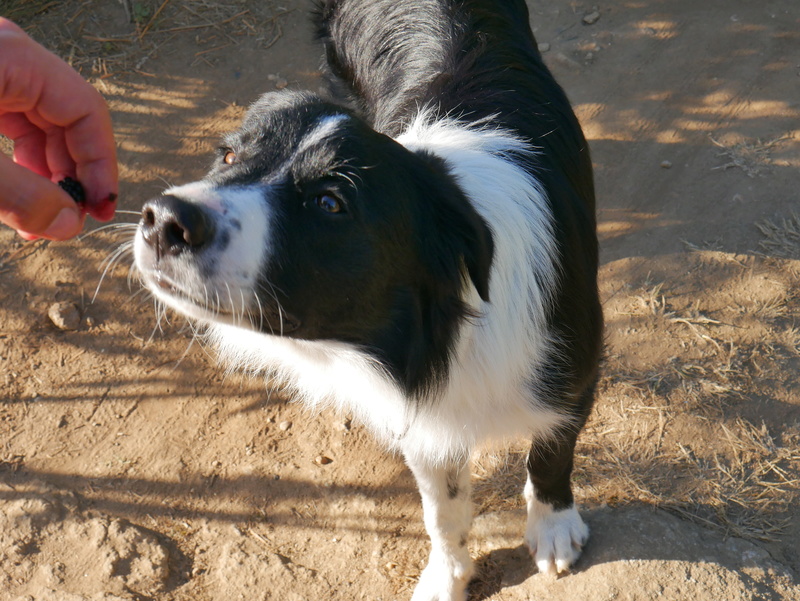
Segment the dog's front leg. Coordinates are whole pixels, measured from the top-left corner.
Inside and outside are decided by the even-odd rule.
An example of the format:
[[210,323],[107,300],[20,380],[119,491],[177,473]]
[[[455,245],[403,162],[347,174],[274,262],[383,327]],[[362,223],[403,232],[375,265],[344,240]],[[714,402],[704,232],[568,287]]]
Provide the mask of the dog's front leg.
[[431,541],[431,551],[427,565],[421,575],[411,601],[465,601],[467,585],[472,573],[472,563],[467,546],[467,540],[472,518],[471,504],[470,467],[469,460],[442,466],[434,466],[414,459],[406,453],[406,460],[417,481],[422,500],[425,526]]

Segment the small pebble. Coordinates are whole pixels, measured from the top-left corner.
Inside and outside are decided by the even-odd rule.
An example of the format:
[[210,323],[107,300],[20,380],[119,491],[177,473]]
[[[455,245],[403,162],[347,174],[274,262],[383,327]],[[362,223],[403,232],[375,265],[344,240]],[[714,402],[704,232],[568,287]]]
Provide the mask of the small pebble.
[[275,85],[274,83],[276,89],[281,90],[287,87],[288,85],[288,81],[282,78],[278,78],[275,82]]
[[538,46],[538,50],[543,53],[548,52],[551,48],[551,47],[550,43],[549,43],[543,42],[545,43],[539,43]]
[[668,160],[664,160],[660,162],[660,167],[664,169],[669,169],[672,167],[672,163]]
[[552,55],[552,61],[556,64],[564,68],[572,70],[581,70],[581,65],[577,62],[560,51]]
[[596,23],[600,19],[600,15],[599,11],[595,10],[585,15],[582,20],[584,24],[588,25],[592,25]]
[[279,425],[279,429],[283,431],[288,431],[292,426],[292,422],[290,421],[282,421]]
[[323,455],[320,455],[315,458],[315,463],[319,465],[326,465],[332,463],[332,459],[328,457]]
[[58,302],[50,306],[48,310],[48,315],[53,324],[58,328],[62,330],[77,330],[81,321],[80,312],[75,304],[67,302]]

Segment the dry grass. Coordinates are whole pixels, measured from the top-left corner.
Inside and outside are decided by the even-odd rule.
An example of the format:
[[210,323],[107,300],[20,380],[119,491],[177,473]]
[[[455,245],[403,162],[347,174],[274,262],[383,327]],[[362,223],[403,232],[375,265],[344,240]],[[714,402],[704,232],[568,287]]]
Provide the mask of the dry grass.
[[[795,296],[753,299],[739,314],[727,313],[724,321],[685,295],[671,300],[666,284],[647,281],[620,304],[621,314],[646,319],[657,332],[679,340],[704,342],[690,351],[668,359],[646,371],[632,369],[613,353],[607,355],[599,388],[597,408],[578,441],[574,477],[575,496],[585,507],[639,503],[660,507],[707,526],[748,539],[777,540],[786,529],[790,515],[800,501],[800,448],[791,442],[791,423],[779,437],[764,423],[756,424],[741,416],[737,408],[760,390],[760,381],[795,370],[800,352],[800,331],[786,321],[798,310],[798,300]],[[488,454],[475,460],[475,496],[478,512],[523,506],[522,492],[527,445],[522,443],[507,454]],[[734,322],[738,319],[743,324],[760,323],[766,335],[749,343],[737,335],[746,328]]]
[[714,168],[723,170],[738,168],[752,178],[761,174],[763,169],[772,163],[770,153],[777,144],[787,139],[791,139],[791,135],[785,135],[768,140],[755,139],[757,140],[727,145],[709,135],[710,141],[722,150],[717,155],[728,160],[724,164]]
[[[220,53],[233,51],[246,38],[265,49],[274,44],[282,35],[281,17],[290,11],[272,2],[254,3],[241,0],[128,0],[110,3],[99,0],[70,0],[59,2],[48,0],[25,0],[12,3],[4,14],[21,25],[34,37],[62,56],[85,77],[103,79],[134,73],[147,76],[150,61],[169,51],[173,42],[188,42],[197,46],[194,64],[205,62],[211,64]],[[44,13],[53,18],[45,19],[38,18]]]
[[528,449],[530,442],[521,440],[518,444],[509,446],[506,451],[495,451],[478,454],[473,458],[473,497],[477,515],[486,512],[519,507],[524,504],[522,492],[526,477],[526,461]]
[[[706,449],[706,440],[695,444],[675,441],[651,448],[658,449],[651,457],[642,457],[641,442],[622,434],[602,443],[591,438],[580,442],[576,456],[576,470],[585,474],[585,484],[577,480],[577,497],[588,505],[644,503],[675,512],[682,516],[744,538],[774,540],[786,525],[789,510],[800,498],[800,450],[787,446],[780,446],[763,424],[759,428],[740,417],[730,424],[721,423],[721,435],[714,450]],[[676,418],[675,412],[660,408],[658,412],[662,425]]]
[[759,244],[765,253],[771,256],[800,259],[800,215],[793,212],[790,217],[781,219],[777,222],[768,219],[755,224],[764,237]]

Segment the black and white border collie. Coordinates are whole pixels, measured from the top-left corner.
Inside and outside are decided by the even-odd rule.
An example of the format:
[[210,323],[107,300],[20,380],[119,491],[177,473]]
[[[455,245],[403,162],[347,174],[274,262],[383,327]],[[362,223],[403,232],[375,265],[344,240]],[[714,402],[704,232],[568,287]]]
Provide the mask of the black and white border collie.
[[575,442],[592,406],[601,346],[602,315],[597,293],[597,252],[592,171],[588,147],[565,95],[543,63],[531,31],[525,0],[325,0],[318,6],[318,29],[329,68],[346,100],[337,104],[313,94],[283,91],[262,96],[249,110],[240,129],[225,138],[210,172],[200,181],[177,187],[146,203],[135,240],[135,261],[145,285],[165,304],[206,325],[212,341],[233,365],[285,380],[308,407],[334,407],[355,416],[390,448],[402,452],[418,483],[432,549],[412,601],[463,601],[473,568],[466,542],[470,524],[470,454],[483,439],[523,435],[532,437],[525,494],[528,510],[526,540],[540,572],[563,572],[575,561],[589,533],[573,502],[570,480]]

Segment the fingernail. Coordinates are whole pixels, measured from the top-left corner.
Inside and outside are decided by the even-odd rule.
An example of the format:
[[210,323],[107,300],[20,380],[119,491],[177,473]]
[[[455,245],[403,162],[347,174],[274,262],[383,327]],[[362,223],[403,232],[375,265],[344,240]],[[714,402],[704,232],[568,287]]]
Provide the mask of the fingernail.
[[60,240],[68,238],[77,234],[81,226],[81,219],[77,211],[73,209],[63,208],[54,220],[42,235],[47,238]]

